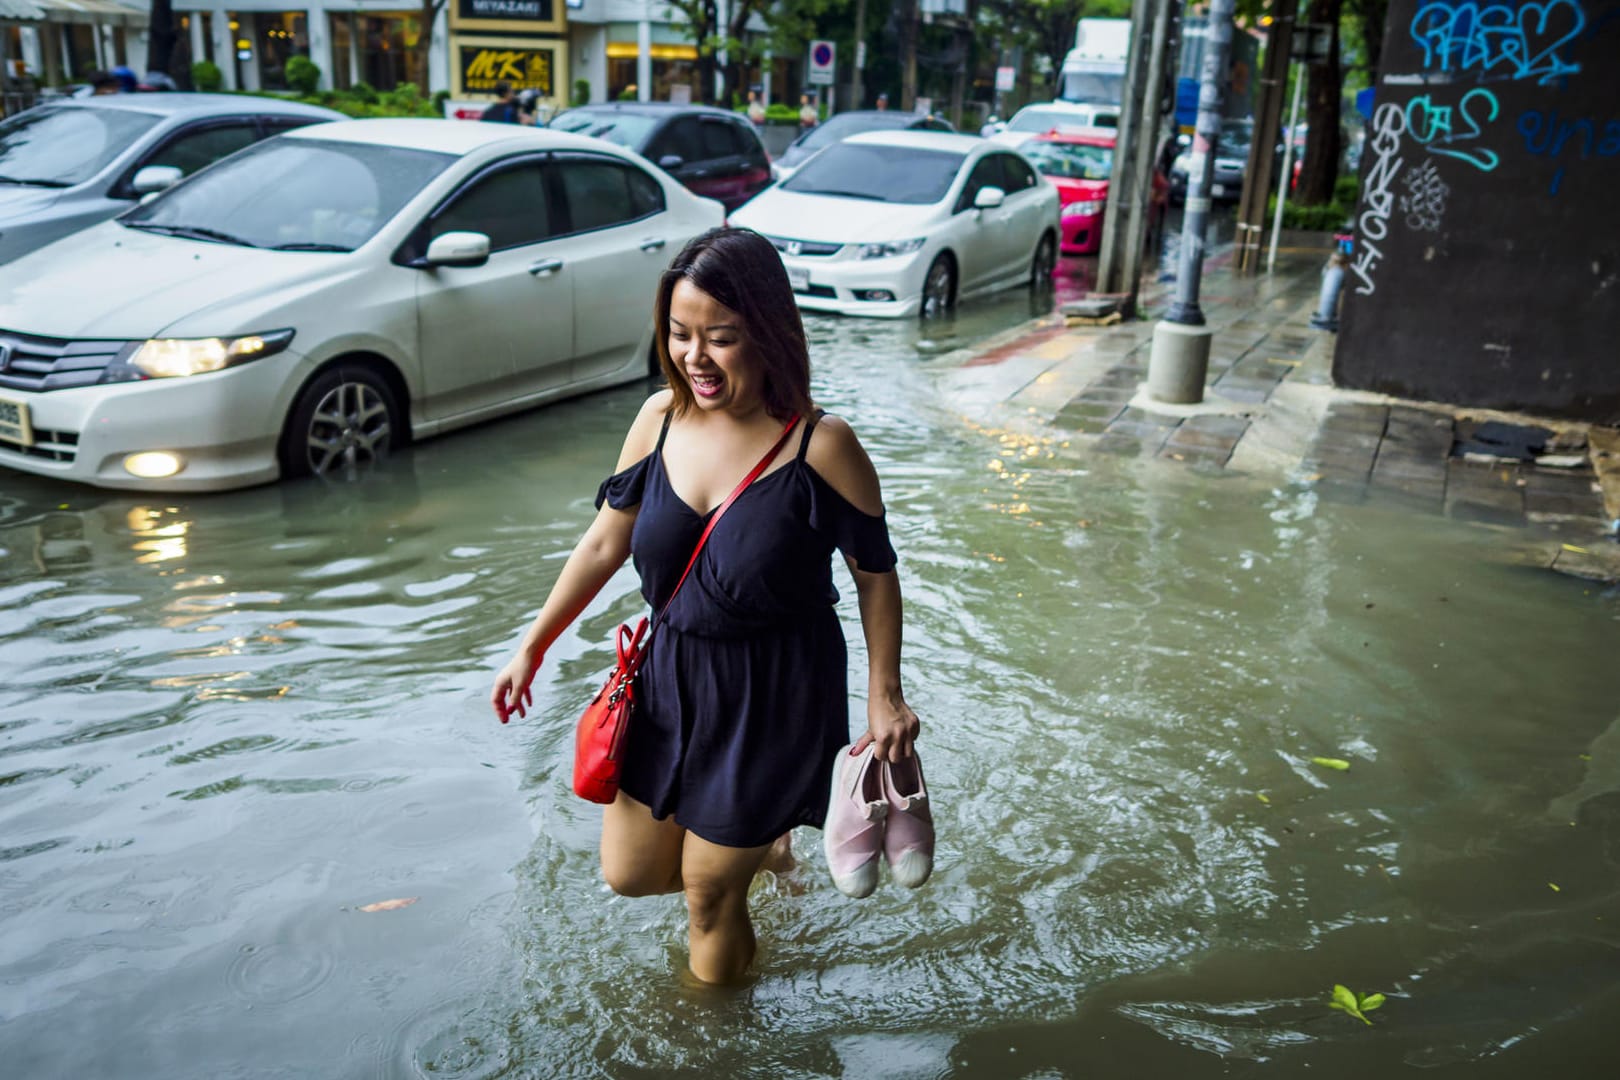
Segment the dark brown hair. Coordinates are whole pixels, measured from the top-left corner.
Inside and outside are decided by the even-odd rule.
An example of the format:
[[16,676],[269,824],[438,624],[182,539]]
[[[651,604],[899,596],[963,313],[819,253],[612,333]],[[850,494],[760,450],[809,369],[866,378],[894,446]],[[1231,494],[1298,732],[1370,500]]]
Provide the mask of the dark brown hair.
[[668,349],[671,298],[676,284],[685,279],[741,318],[742,332],[753,359],[764,371],[764,401],[769,414],[782,420],[794,413],[805,415],[812,409],[808,348],[801,319],[783,263],[772,243],[753,230],[725,227],[710,230],[692,239],[676,256],[660,279],[655,304],[655,342],[661,368],[674,396],[673,412],[683,416],[696,402],[682,370],[674,362]]

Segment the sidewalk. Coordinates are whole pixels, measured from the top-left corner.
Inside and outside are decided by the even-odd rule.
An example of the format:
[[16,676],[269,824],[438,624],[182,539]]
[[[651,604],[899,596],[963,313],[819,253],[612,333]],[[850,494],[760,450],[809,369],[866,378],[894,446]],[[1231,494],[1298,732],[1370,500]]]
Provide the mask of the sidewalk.
[[[1145,383],[1153,327],[1170,303],[1174,284],[1155,284],[1141,298],[1143,318],[1105,327],[1069,326],[1060,314],[1038,320],[953,357],[960,364],[944,379],[946,392],[969,420],[988,426],[1058,437],[1080,451],[1156,457],[1169,465],[1279,475],[1314,485],[1326,497],[1343,502],[1385,501],[1465,520],[1531,529],[1536,536],[1514,558],[1591,580],[1620,582],[1620,549],[1610,524],[1620,517],[1620,432],[1576,422],[1461,408],[1336,388],[1330,383],[1334,335],[1310,329],[1326,251],[1284,249],[1274,274],[1245,277],[1233,272],[1229,252],[1206,261],[1200,305],[1214,332],[1205,402],[1192,406],[1167,405],[1147,399]],[[1463,452],[1460,447],[1487,421],[1550,429],[1549,453],[1534,464]]]

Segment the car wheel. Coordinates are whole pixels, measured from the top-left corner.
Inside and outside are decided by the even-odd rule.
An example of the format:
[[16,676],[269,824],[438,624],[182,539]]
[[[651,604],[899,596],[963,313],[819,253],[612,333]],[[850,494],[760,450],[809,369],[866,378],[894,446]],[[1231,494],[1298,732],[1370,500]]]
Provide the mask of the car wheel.
[[400,409],[392,390],[378,374],[363,367],[337,367],[321,374],[303,389],[288,417],[279,451],[284,476],[348,477],[386,457],[402,429]]
[[1056,245],[1051,232],[1045,232],[1042,236],[1035,250],[1031,263],[1029,280],[1032,287],[1041,288],[1051,283],[1056,262]]
[[930,265],[924,282],[920,312],[923,317],[933,317],[945,314],[955,305],[955,267],[948,255],[940,254]]

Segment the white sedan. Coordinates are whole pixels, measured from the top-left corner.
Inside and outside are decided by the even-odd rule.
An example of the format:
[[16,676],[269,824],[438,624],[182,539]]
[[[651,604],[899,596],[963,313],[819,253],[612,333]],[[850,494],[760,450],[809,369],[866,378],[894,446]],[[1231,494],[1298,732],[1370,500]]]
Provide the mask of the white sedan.
[[559,398],[639,379],[652,371],[651,315],[656,283],[674,250],[724,219],[720,203],[699,198],[628,151],[596,139],[519,126],[405,119],[346,121],[309,127],[250,146],[123,215],[0,267],[0,467],[113,488],[182,491],[225,490],[294,475],[350,472],[400,444]]
[[916,131],[894,131],[860,134],[821,151],[784,183],[767,189],[731,215],[731,222],[767,235],[781,254],[801,308],[853,315],[896,317],[939,314],[965,297],[1027,282],[1048,281],[1056,258],[1059,229],[1058,191],[1042,180],[1022,155],[973,136]]

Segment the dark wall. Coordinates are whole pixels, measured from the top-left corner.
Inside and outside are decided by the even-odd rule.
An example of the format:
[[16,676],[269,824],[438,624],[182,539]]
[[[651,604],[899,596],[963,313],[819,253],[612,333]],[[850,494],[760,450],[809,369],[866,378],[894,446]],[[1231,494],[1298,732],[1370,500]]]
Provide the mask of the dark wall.
[[1362,189],[1334,369],[1337,384],[1415,398],[1620,423],[1620,0],[1544,0],[1538,3],[1392,0],[1375,107],[1360,165]]

